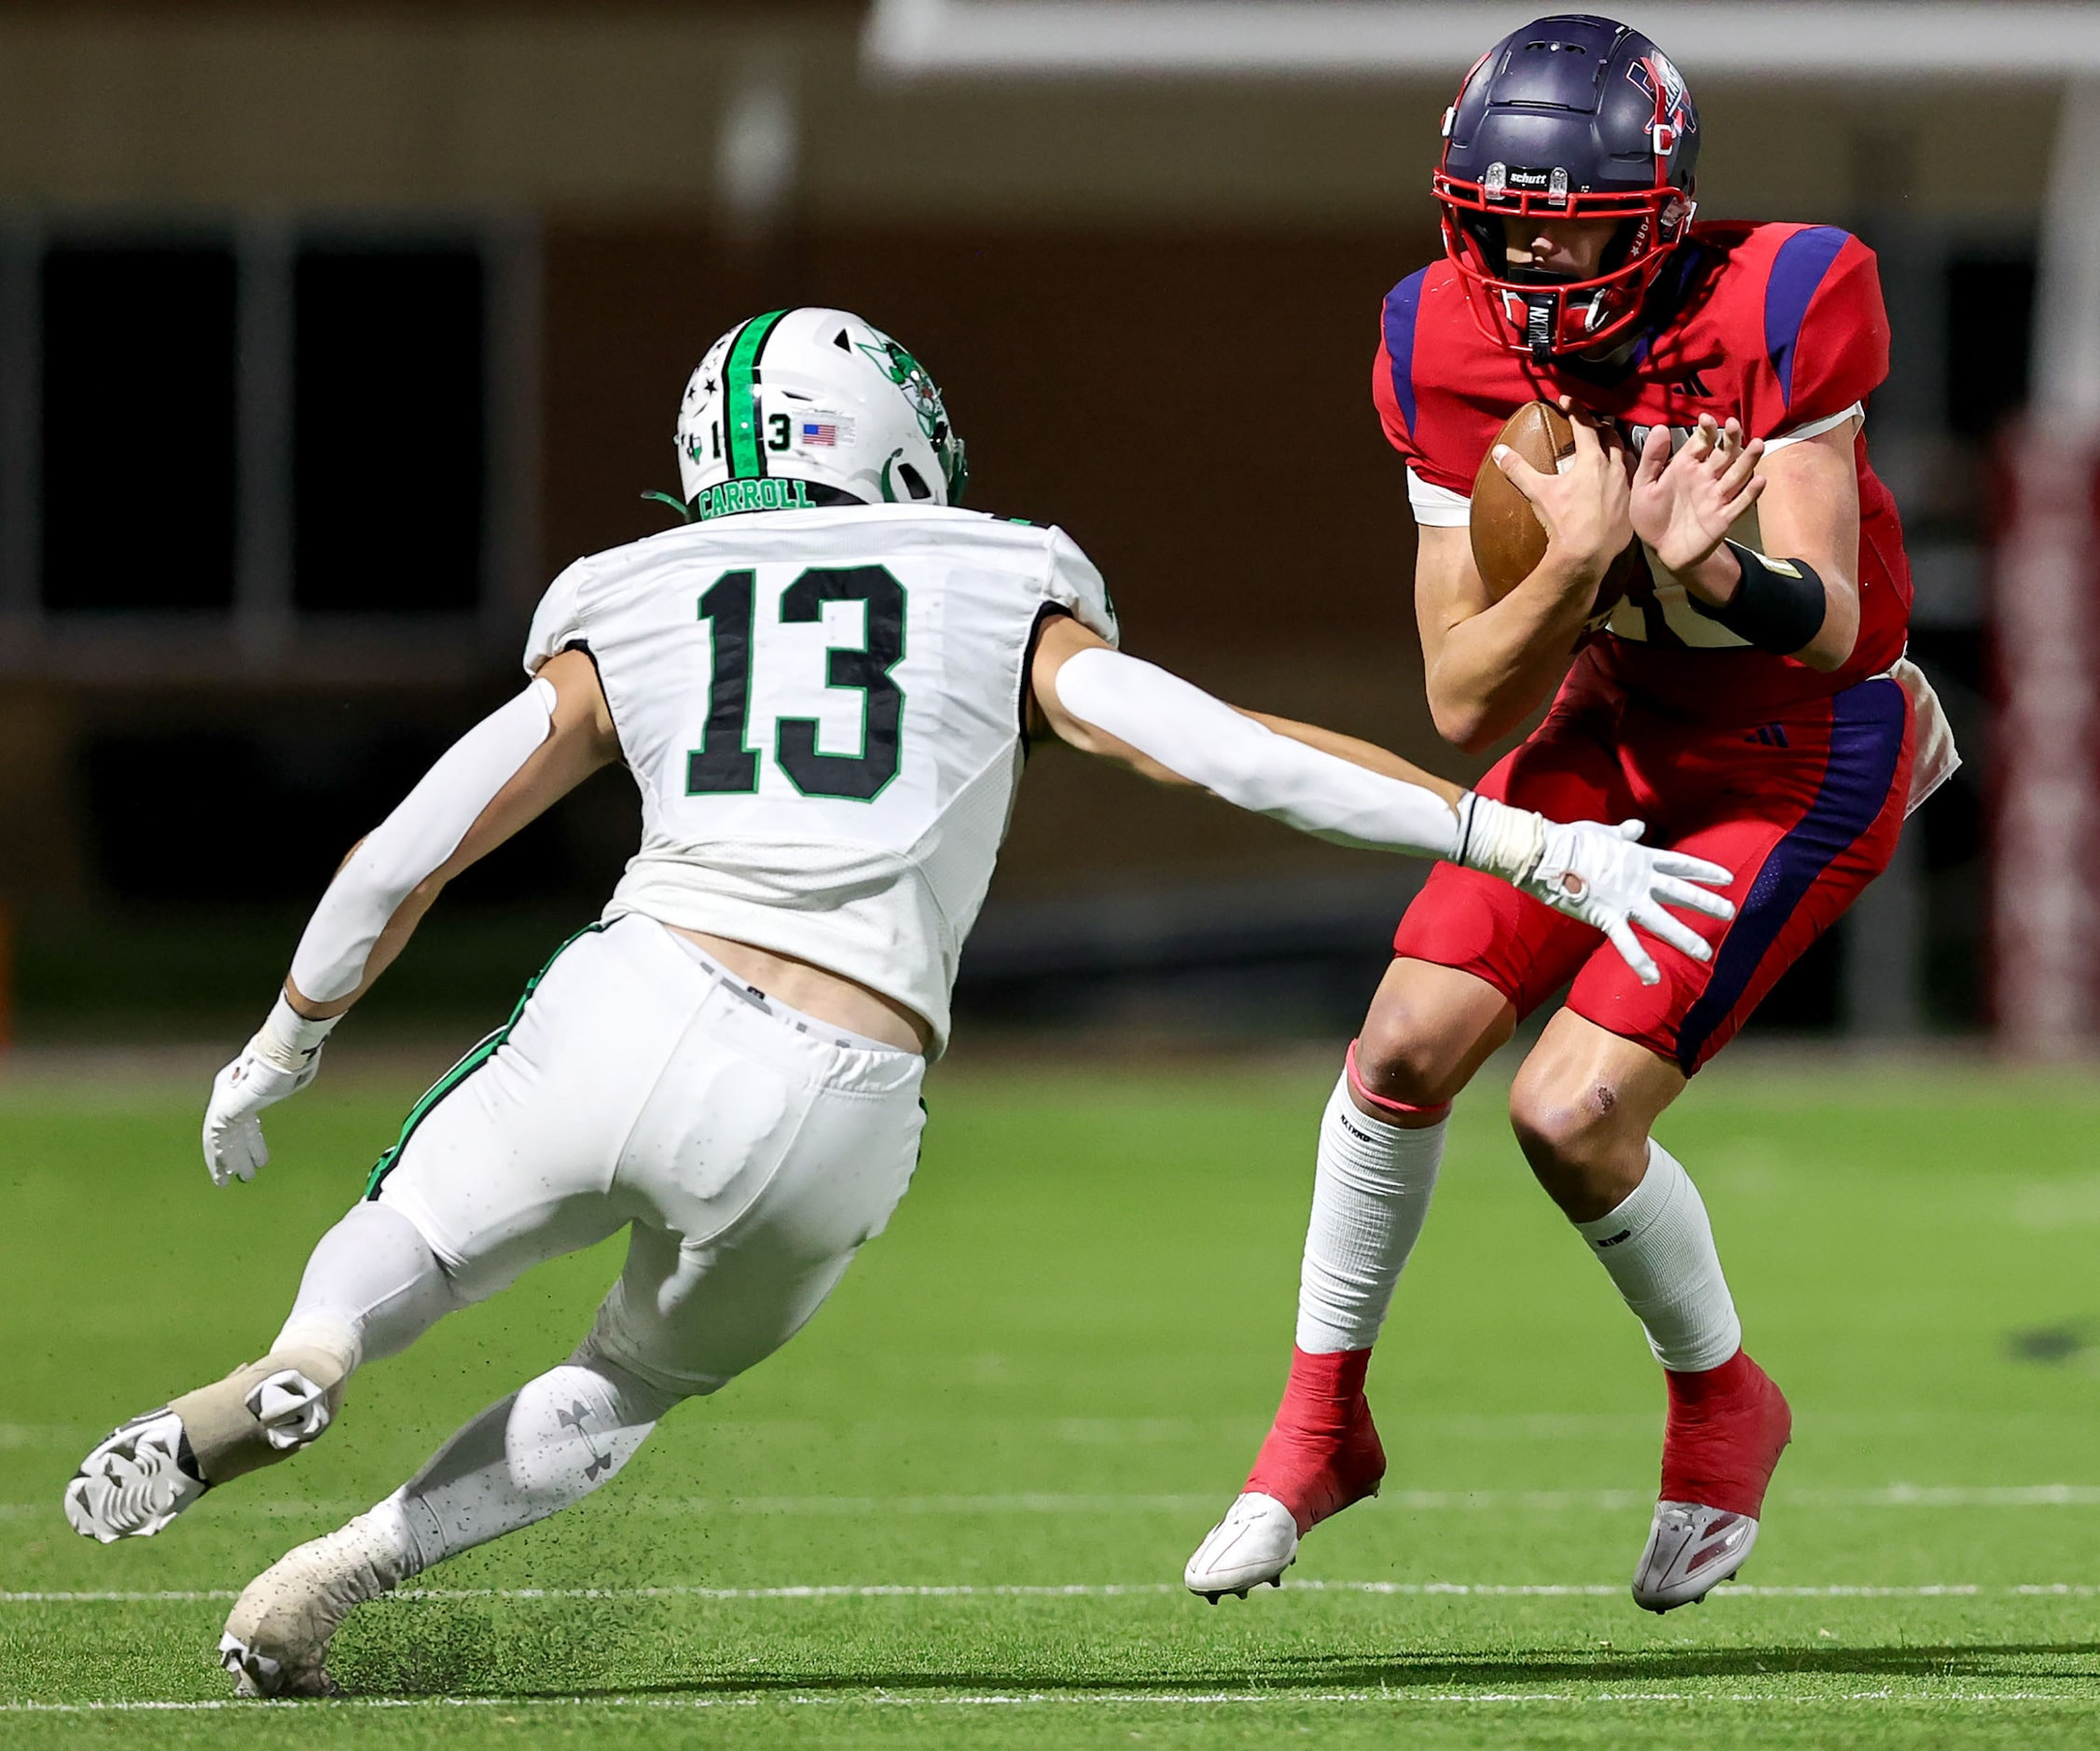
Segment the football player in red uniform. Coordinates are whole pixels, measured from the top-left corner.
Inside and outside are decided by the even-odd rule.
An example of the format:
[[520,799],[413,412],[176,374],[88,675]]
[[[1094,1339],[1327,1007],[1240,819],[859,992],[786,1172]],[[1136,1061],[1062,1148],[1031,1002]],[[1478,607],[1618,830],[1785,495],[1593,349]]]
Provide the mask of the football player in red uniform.
[[[1590,931],[1481,876],[1441,864],[1402,918],[1389,967],[1324,1115],[1290,1384],[1242,1495],[1189,1561],[1187,1586],[1212,1598],[1279,1578],[1310,1526],[1375,1491],[1386,1463],[1362,1390],[1369,1353],[1432,1193],[1451,1101],[1521,1019],[1573,980],[1511,1089],[1511,1121],[1529,1164],[1643,1324],[1668,1386],[1660,1497],[1632,1592],[1656,1612],[1699,1599],[1749,1555],[1769,1479],[1791,1431],[1787,1399],[1747,1353],[1699,1192],[1651,1127],[1791,963],[1888,862],[1908,807],[1953,765],[1929,689],[1903,659],[1911,585],[1895,504],[1866,460],[1863,400],[1886,374],[1889,336],[1872,253],[1846,232],[1821,225],[1692,223],[1699,118],[1679,72],[1645,36],[1604,18],[1555,15],[1514,32],[1475,64],[1448,112],[1434,187],[1445,254],[1387,296],[1372,389],[1387,436],[1404,460],[1419,534],[1416,600],[1432,715],[1449,741],[1485,750],[1552,697],[1544,723],[1494,767],[1481,792],[1558,817],[1644,818],[1654,840],[1736,870],[1734,921],[1693,920],[1716,951],[1705,964],[1657,943],[1658,983],[1647,986]],[[1557,476],[1536,474],[1505,449],[1495,460],[1538,511],[1550,540],[1538,568],[1499,599],[1484,586],[1470,551],[1468,493],[1499,428],[1522,404],[1558,401],[1577,421],[1577,453]],[[1646,569],[1620,601],[1598,600],[1607,567],[1637,534]]]

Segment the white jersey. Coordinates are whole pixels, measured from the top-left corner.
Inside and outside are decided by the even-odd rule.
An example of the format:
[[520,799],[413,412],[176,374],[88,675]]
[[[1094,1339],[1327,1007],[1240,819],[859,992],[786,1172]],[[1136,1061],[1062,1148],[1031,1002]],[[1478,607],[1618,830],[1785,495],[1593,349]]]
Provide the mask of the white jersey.
[[1062,609],[1113,643],[1115,612],[1099,573],[1063,532],[945,507],[887,505],[758,513],[692,525],[575,562],[556,580],[536,613],[524,660],[529,673],[569,647],[590,652],[642,804],[642,840],[604,915],[636,913],[808,960],[880,991],[925,1018],[944,1049],[960,951],[986,894],[1023,763],[1027,662],[1043,613]]

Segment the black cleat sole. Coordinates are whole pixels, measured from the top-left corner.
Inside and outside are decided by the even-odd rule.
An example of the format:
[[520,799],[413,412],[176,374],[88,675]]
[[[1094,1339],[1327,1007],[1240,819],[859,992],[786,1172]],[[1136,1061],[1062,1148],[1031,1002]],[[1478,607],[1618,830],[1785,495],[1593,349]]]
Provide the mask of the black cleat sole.
[[1264,1585],[1280,1590],[1283,1581],[1279,1576],[1270,1578],[1263,1581],[1251,1582],[1245,1586],[1203,1592],[1198,1595],[1214,1606],[1224,1597],[1229,1596],[1247,1601],[1253,1590]]

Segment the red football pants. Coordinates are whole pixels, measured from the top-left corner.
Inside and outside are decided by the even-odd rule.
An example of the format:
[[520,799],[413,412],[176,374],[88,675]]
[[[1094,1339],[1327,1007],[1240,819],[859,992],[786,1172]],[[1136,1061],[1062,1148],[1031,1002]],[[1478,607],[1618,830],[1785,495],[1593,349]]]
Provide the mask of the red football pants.
[[1493,876],[1440,863],[1397,929],[1394,953],[1471,972],[1502,991],[1522,1016],[1572,978],[1568,1005],[1576,1014],[1672,1060],[1689,1076],[1727,1042],[1785,970],[1890,862],[1904,816],[1913,751],[1910,702],[1896,681],[1875,677],[1756,724],[1704,725],[1667,716],[1597,679],[1579,663],[1541,727],[1495,766],[1478,787],[1480,793],[1560,820],[1645,820],[1646,842],[1706,858],[1736,872],[1727,893],[1738,909],[1729,923],[1682,912],[1676,914],[1716,946],[1704,965],[1645,935],[1663,979],[1646,987],[1595,930],[1556,913]]

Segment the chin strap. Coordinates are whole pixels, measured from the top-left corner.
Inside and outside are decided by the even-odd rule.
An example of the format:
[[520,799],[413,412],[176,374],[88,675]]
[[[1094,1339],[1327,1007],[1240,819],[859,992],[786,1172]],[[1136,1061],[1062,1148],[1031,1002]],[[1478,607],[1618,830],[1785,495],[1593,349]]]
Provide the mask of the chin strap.
[[678,516],[682,523],[690,523],[693,519],[692,507],[684,502],[666,492],[651,489],[642,492],[640,496],[644,502],[655,501],[671,508]]
[[1534,359],[1542,363],[1552,357],[1554,350],[1555,320],[1560,295],[1552,293],[1530,293],[1524,296],[1526,313],[1525,328],[1527,343]]

